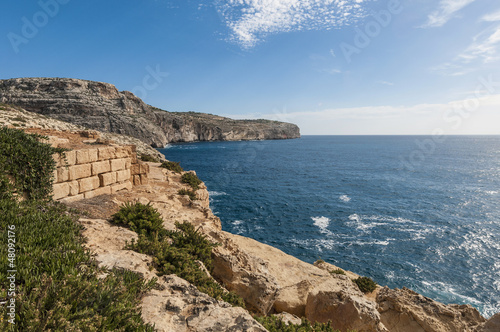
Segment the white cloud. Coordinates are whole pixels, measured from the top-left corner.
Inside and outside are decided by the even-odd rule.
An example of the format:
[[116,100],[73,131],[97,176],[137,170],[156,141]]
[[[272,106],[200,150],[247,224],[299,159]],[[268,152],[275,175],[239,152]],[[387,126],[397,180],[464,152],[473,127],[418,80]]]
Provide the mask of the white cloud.
[[500,60],[500,25],[493,25],[474,37],[472,43],[463,51],[453,59],[450,61],[441,65],[431,68],[431,70],[450,76],[460,76],[471,73],[477,68],[484,67],[484,64],[492,63]]
[[245,49],[250,49],[270,34],[285,32],[305,30],[319,30],[335,28],[350,24],[365,16],[365,11],[362,4],[371,0],[218,0],[215,5],[225,23],[231,31],[230,39]]
[[481,20],[483,21],[490,22],[500,21],[500,11],[499,11],[483,16]]
[[383,81],[377,81],[378,84],[386,85],[391,86],[395,85],[394,84],[393,82]]
[[441,0],[439,4],[439,8],[430,14],[426,23],[421,26],[425,28],[436,27],[440,27],[447,23],[451,19],[456,15],[456,13],[466,6],[475,1],[476,0]]

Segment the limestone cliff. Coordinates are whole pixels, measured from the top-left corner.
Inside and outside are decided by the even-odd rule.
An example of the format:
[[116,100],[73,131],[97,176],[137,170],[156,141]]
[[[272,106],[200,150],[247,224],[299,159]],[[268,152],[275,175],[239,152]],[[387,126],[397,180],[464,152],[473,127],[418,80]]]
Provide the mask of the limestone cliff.
[[137,138],[154,147],[163,147],[170,142],[180,142],[229,140],[284,139],[300,137],[299,128],[293,124],[267,120],[233,120],[228,118],[207,114],[190,112],[184,113],[176,113],[164,111],[148,105],[129,91],[121,92],[112,84],[75,79],[59,78],[15,78],[17,79],[0,80],[0,102],[17,105],[29,111],[41,114],[91,129],[131,136]]

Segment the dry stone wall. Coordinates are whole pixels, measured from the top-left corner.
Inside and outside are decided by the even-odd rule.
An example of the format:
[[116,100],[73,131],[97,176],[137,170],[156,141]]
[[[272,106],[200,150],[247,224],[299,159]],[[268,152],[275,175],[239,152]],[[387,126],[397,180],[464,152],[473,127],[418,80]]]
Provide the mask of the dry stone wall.
[[148,180],[147,176],[149,165],[138,162],[135,146],[105,146],[67,151],[64,158],[54,155],[56,163],[56,169],[54,173],[54,182],[53,199],[64,202],[70,202],[93,197],[104,194],[113,194],[121,190],[126,189],[130,190],[135,185],[147,184]]

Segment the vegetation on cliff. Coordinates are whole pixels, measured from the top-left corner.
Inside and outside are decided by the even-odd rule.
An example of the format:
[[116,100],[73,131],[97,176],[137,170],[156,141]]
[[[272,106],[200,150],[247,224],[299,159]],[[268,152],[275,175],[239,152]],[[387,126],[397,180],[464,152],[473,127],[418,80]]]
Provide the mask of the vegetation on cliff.
[[175,274],[193,284],[201,291],[216,299],[225,301],[233,305],[244,307],[243,299],[234,293],[226,291],[202,269],[200,261],[210,272],[213,268],[211,252],[215,244],[207,240],[205,235],[197,230],[189,223],[176,223],[177,231],[168,231],[163,228],[158,228],[157,224],[161,225],[161,219],[158,220],[159,213],[152,206],[136,203],[124,207],[112,217],[112,222],[126,226],[134,225],[130,228],[138,233],[139,237],[137,242],[132,242],[127,248],[153,257],[153,266],[158,272],[159,276],[171,274]]
[[[119,270],[106,270],[98,268],[90,252],[83,247],[84,240],[81,234],[81,227],[76,221],[78,217],[76,211],[67,210],[65,206],[51,201],[49,195],[52,189],[52,176],[55,164],[52,159],[52,153],[60,151],[38,141],[39,136],[26,134],[20,131],[2,128],[0,138],[2,165],[6,165],[0,173],[1,182],[0,195],[0,236],[5,244],[0,246],[0,297],[3,303],[0,307],[0,331],[43,331],[48,330],[67,331],[71,330],[100,331],[154,331],[153,327],[143,323],[138,305],[140,297],[154,285],[155,281],[146,282],[136,273]],[[26,199],[18,200],[22,193]]]

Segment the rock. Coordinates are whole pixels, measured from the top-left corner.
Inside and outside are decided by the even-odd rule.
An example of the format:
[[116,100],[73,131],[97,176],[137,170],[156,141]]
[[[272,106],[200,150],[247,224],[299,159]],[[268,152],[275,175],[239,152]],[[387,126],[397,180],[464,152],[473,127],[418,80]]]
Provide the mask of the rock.
[[302,319],[292,314],[286,312],[282,312],[278,314],[273,315],[275,316],[279,319],[284,322],[288,325],[292,324],[296,325],[300,325],[302,323]]
[[120,92],[112,84],[77,79],[57,78],[15,78],[17,79],[0,80],[0,102],[12,104],[22,107],[29,111],[34,112],[91,129],[135,137],[151,146],[162,148],[169,142],[181,142],[227,140],[284,139],[300,137],[299,128],[295,125],[276,121],[264,120],[235,120],[208,114],[190,112],[182,113],[170,113],[148,105],[128,91]]
[[488,319],[481,330],[481,332],[496,332],[500,331],[500,313],[498,313],[494,315],[489,319]]
[[155,325],[155,328],[159,331],[172,332],[170,331],[183,332],[188,332],[198,331],[202,332],[237,331],[264,332],[266,331],[248,312],[241,308],[237,307],[231,307],[229,304],[222,301],[218,301],[199,291],[195,287],[184,280],[174,275],[170,275],[162,277],[159,282],[164,290],[153,290],[142,299],[142,316],[145,321]]
[[214,268],[211,274],[223,284],[228,290],[236,293],[242,297],[245,301],[247,308],[262,315],[266,315],[271,309],[277,297],[279,286],[275,278],[268,273],[266,263],[257,257],[251,255],[239,249],[237,245],[231,240],[229,233],[223,232],[211,232],[210,234],[212,241],[223,244],[221,246],[215,247],[212,254]]
[[432,300],[406,288],[400,289],[391,289],[384,287],[378,292],[377,299],[382,323],[392,332],[417,332],[421,331],[429,332],[433,331],[438,332],[442,331],[457,332],[477,331],[481,327],[485,320],[476,309],[468,305],[446,305]]
[[379,311],[377,311],[376,304],[366,299],[361,292],[352,286],[352,282],[347,278],[331,278],[319,284],[309,293],[305,310],[305,314],[306,318],[312,321],[326,323],[330,321],[335,329],[346,330],[369,331],[388,331],[381,323]]

